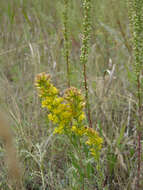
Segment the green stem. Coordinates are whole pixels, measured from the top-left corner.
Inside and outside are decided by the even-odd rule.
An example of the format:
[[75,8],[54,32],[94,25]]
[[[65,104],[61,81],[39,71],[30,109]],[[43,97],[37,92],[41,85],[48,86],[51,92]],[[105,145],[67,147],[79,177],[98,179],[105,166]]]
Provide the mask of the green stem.
[[83,2],[84,14],[83,29],[84,27],[83,35],[82,44],[80,60],[82,65],[83,65],[83,71],[84,83],[85,93],[86,103],[87,113],[89,125],[92,129],[91,111],[90,109],[89,96],[88,86],[87,79],[87,65],[89,50],[90,31],[91,31],[90,15],[91,11],[91,0],[84,0]]
[[66,64],[67,78],[67,86],[70,87],[70,63],[69,48],[69,38],[68,23],[68,10],[69,2],[68,0],[64,0],[64,6],[65,4],[63,15],[64,21],[63,25],[64,23],[64,48],[65,60]]

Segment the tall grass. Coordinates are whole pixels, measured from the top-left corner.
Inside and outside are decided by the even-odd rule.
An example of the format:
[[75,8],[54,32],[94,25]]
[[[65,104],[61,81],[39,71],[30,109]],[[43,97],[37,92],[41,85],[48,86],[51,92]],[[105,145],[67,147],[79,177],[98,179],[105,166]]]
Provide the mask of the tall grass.
[[[25,189],[32,189],[69,190],[81,186],[82,183],[78,184],[76,180],[79,171],[84,175],[84,186],[85,190],[95,189],[118,190],[136,190],[138,182],[141,190],[143,188],[142,177],[142,157],[141,147],[137,149],[136,142],[139,135],[138,125],[139,111],[138,91],[137,82],[137,73],[135,68],[136,58],[133,62],[133,48],[130,40],[132,37],[130,30],[126,2],[122,1],[103,0],[91,1],[90,18],[90,40],[88,40],[88,49],[86,66],[86,70],[89,102],[93,129],[95,125],[100,136],[104,138],[104,142],[99,163],[93,161],[93,158],[87,159],[87,155],[85,155],[83,149],[80,149],[79,154],[75,150],[67,138],[59,135],[53,135],[53,123],[47,119],[47,111],[42,109],[40,103],[39,99],[33,85],[34,77],[41,72],[50,72],[54,84],[62,92],[67,86],[67,67],[64,54],[65,48],[65,37],[63,31],[63,13],[65,10],[65,1],[54,0],[50,1],[44,0],[40,2],[38,0],[10,1],[2,1],[0,3],[0,19],[1,27],[0,50],[0,96],[1,108],[7,112],[15,138],[15,144],[20,157],[20,161],[24,171],[23,182]],[[68,58],[70,65],[70,85],[80,88],[83,88],[83,65],[80,61],[81,47],[83,47],[83,32],[85,29],[83,23],[85,12],[84,13],[83,1],[74,0],[69,2],[68,9],[68,43],[70,43]],[[4,156],[4,149],[1,145],[0,154],[1,161],[0,166],[1,171],[0,178],[0,189],[9,190],[10,186],[7,181],[7,171],[3,164]],[[77,169],[82,163],[81,170]],[[141,7],[139,7],[139,13],[141,13]]]
[[142,74],[143,64],[142,62],[143,58],[143,12],[142,14],[143,8],[143,2],[134,0],[128,2],[129,6],[130,19],[132,28],[133,41],[134,53],[134,67],[135,77],[136,93],[135,95],[137,100],[136,107],[136,114],[137,126],[136,128],[137,132],[138,146],[137,150],[138,158],[137,180],[137,189],[140,189],[140,185],[141,169],[141,162],[142,164],[141,157],[141,152],[142,148],[141,144],[142,132],[142,104],[143,92],[142,94],[143,88]]

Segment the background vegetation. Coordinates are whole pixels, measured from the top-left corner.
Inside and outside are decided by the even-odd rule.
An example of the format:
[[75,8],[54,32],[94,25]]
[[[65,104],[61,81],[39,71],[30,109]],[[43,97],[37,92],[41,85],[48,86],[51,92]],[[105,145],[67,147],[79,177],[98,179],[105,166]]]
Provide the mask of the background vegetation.
[[[44,71],[51,74],[53,82],[61,91],[67,88],[66,67],[64,56],[63,15],[64,1],[54,0],[50,1],[46,0],[19,0],[7,1],[1,0],[0,5],[0,74],[0,98],[1,108],[6,112],[11,123],[11,126],[15,136],[15,143],[17,148],[24,174],[23,179],[25,189],[41,190],[67,190],[74,189],[72,183],[77,183],[72,180],[71,170],[73,166],[70,164],[68,151],[71,147],[67,140],[61,136],[54,136],[52,125],[47,119],[46,112],[41,109],[40,103],[34,85],[34,79],[37,74]],[[89,99],[91,106],[91,114],[93,127],[97,129],[104,140],[100,161],[102,166],[102,187],[98,187],[98,175],[95,170],[95,177],[91,184],[87,179],[85,190],[95,189],[122,190],[135,190],[137,179],[137,157],[136,110],[137,98],[136,98],[135,76],[132,71],[133,67],[131,37],[127,7],[126,1],[102,0],[93,0],[91,10],[91,33],[89,57],[87,65],[87,70],[89,89]],[[83,69],[80,63],[81,43],[83,28],[83,14],[82,1],[78,0],[71,0],[68,14],[69,16],[70,56],[70,69],[71,85],[84,90],[83,83]],[[6,178],[7,172],[2,160],[0,166],[1,170],[0,177],[0,189],[6,190],[10,188]],[[4,151],[1,147],[0,155],[0,159],[3,160]],[[141,181],[140,188],[143,189],[143,181]]]

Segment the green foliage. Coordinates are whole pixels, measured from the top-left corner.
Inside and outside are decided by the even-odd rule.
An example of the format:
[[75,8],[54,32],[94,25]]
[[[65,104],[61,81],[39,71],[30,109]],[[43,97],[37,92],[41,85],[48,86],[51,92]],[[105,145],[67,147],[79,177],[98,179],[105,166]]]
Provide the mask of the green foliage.
[[[131,39],[134,45],[134,37],[133,27],[136,27],[136,35],[137,44],[142,47],[142,37],[137,36],[143,34],[133,22],[135,15],[132,5],[138,8],[137,15],[141,14],[142,10],[142,6],[131,4],[130,10],[132,34],[130,33],[127,6],[126,1],[102,0],[91,1],[79,0],[68,1],[68,9],[64,9],[66,1],[62,0],[41,0],[17,0],[9,1],[1,0],[0,5],[1,36],[0,41],[0,99],[1,107],[4,108],[11,122],[12,129],[15,136],[15,141],[23,171],[23,184],[25,189],[64,190],[82,189],[89,190],[93,189],[110,190],[136,189],[136,183],[137,163],[138,161],[135,141],[138,116],[137,109],[138,105],[137,74],[142,67],[141,64],[136,71],[135,54],[131,44]],[[67,88],[67,67],[65,63],[65,58],[64,15],[67,10],[67,33],[69,47],[70,77],[70,83],[78,89],[83,88],[83,65],[80,61],[81,51],[83,48],[83,42],[84,34],[88,35],[87,41],[86,68],[88,93],[89,99],[93,130],[99,131],[100,136],[104,139],[104,145],[101,150],[100,159],[96,162],[90,151],[90,146],[84,143],[87,137],[83,137],[81,143],[79,143],[78,136],[71,132],[72,139],[64,134],[53,134],[54,129],[59,126],[47,117],[47,110],[50,115],[50,111],[46,107],[42,110],[41,103],[34,89],[33,81],[35,76],[39,73],[48,71],[52,77],[52,81],[51,85],[56,86],[59,90],[58,98],[63,98],[63,90]],[[3,145],[0,156],[1,160],[0,167],[1,171],[0,180],[1,180],[0,189],[7,190],[11,189],[7,176],[7,172],[3,162]],[[90,3],[87,21],[88,19],[89,33],[83,32],[87,30],[85,23],[85,10],[86,6],[82,3]],[[136,61],[141,60],[142,53],[137,49],[139,57]],[[82,121],[84,125],[88,125],[87,119]],[[129,3],[141,3],[141,1],[132,1]],[[142,181],[140,180],[140,189],[143,189]],[[136,16],[136,21],[141,25]],[[141,74],[139,79],[143,80]],[[82,185],[84,180],[84,188]]]
[[67,83],[68,85],[66,86],[70,87],[70,56],[69,52],[70,54],[69,49],[69,32],[68,30],[69,26],[68,28],[69,22],[68,23],[69,10],[68,12],[69,8],[69,2],[68,0],[64,0],[64,6],[63,19],[64,23],[63,21],[64,27],[64,35],[63,33],[64,37],[64,49],[65,59],[67,70]]
[[143,81],[142,77],[143,63],[143,1],[139,0],[131,0],[128,2],[129,6],[129,11],[133,37],[132,38],[133,42],[134,58],[134,70],[136,78],[135,83],[136,81],[136,87],[137,91],[136,96],[137,101],[136,105],[137,109],[136,108],[137,127],[137,131],[138,137],[137,135],[138,149],[137,151],[138,155],[138,163],[137,176],[137,180],[136,185],[137,183],[137,189],[140,189],[140,179],[141,173],[140,175],[141,167],[141,161],[142,163],[141,156],[141,140],[142,134],[141,134],[143,122],[142,121],[142,106],[143,100],[142,102],[143,96]]
[[91,15],[91,0],[83,0],[84,19],[83,22],[83,34],[82,43],[80,59],[81,65],[83,65],[83,70],[84,84],[85,92],[86,104],[88,119],[89,125],[92,129],[92,122],[91,115],[90,111],[91,112],[90,108],[89,97],[87,78],[87,64],[89,52],[89,44],[91,28],[91,23],[90,19]]
[[[137,78],[142,74],[140,72],[142,71],[143,67],[143,62],[142,64],[143,56],[143,12],[143,2],[140,0],[130,0],[128,1],[129,7],[129,15],[131,23],[133,37],[132,38],[134,50],[134,70],[136,73]],[[136,79],[136,80],[137,81],[138,79]]]
[[84,29],[83,33],[82,44],[81,53],[80,60],[83,65],[85,64],[86,65],[88,60],[89,48],[90,33],[91,31],[91,14],[90,16],[91,12],[91,4],[92,4],[91,0],[83,0],[84,17],[83,24],[83,31]]

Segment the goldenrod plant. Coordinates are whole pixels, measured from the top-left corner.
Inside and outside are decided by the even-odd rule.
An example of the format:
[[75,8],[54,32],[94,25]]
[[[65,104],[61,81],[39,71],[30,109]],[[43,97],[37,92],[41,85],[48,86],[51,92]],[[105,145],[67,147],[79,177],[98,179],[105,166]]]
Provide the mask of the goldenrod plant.
[[[89,151],[91,155],[95,160],[96,161],[98,161],[103,142],[103,140],[95,130],[85,125],[86,123],[86,117],[84,111],[85,105],[85,101],[83,96],[81,92],[77,89],[73,87],[66,89],[63,96],[59,96],[59,91],[51,82],[50,75],[49,75],[45,73],[40,73],[36,78],[35,84],[37,88],[39,96],[40,96],[41,100],[42,107],[47,109],[48,113],[47,117],[53,123],[55,127],[53,131],[54,131],[54,134],[66,135],[76,150],[76,152],[79,152],[79,158],[83,152],[86,150],[86,155],[88,155],[87,150]],[[79,166],[75,169],[78,169],[79,177],[77,180],[82,178],[81,184],[84,189],[84,178],[86,177],[86,173],[82,172],[82,175],[80,170],[83,170],[83,164],[85,169],[86,166],[80,158]],[[73,153],[72,158],[76,157]],[[82,151],[80,147],[84,147]],[[85,145],[87,148],[85,149]]]

